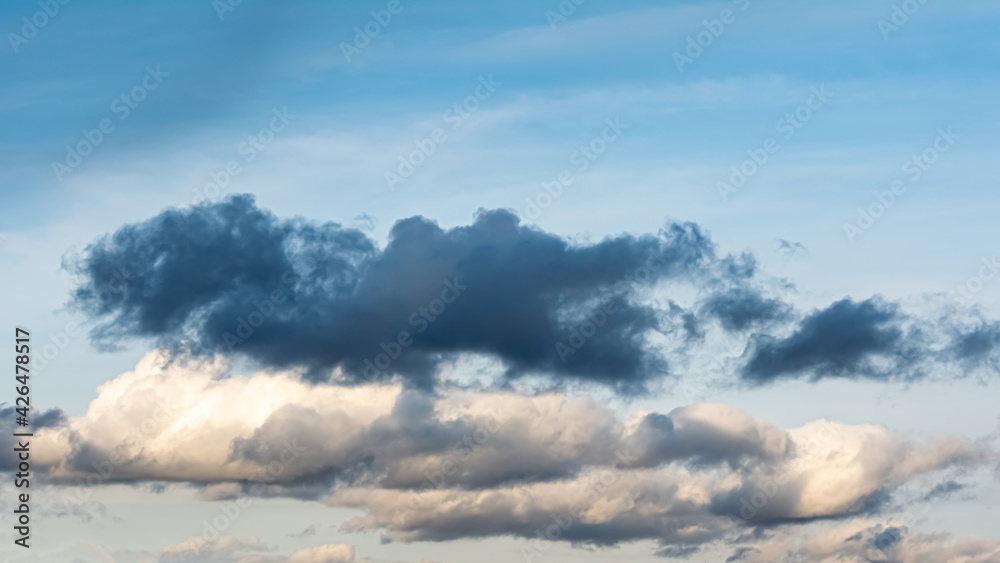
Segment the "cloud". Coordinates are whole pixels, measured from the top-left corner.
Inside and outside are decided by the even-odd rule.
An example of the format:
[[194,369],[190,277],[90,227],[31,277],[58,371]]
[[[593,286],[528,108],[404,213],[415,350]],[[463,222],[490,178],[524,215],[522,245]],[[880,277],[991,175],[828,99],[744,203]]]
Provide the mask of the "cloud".
[[249,536],[242,540],[230,535],[224,535],[214,540],[210,541],[200,536],[186,541],[164,547],[160,560],[165,562],[172,561],[185,561],[194,556],[210,558],[238,557],[253,553],[273,551],[274,548],[268,546],[255,536]]
[[[780,377],[786,377],[810,372],[817,377],[831,376],[854,377],[864,375],[883,378],[898,373],[912,363],[918,353],[914,349],[917,343],[914,338],[907,338],[899,325],[904,318],[898,306],[876,297],[861,302],[845,299],[836,302],[824,309],[813,312],[801,321],[793,334],[782,339],[766,335],[758,335],[752,355],[741,373],[744,379],[757,383],[765,383]],[[877,360],[883,360],[886,365],[881,365]]]
[[[17,445],[19,438],[12,433],[60,426],[66,422],[65,414],[61,409],[55,408],[42,411],[33,410],[29,411],[30,428],[16,426],[17,406],[0,407],[0,447],[7,451],[13,451]],[[0,457],[0,471],[12,471],[18,467],[18,459],[13,455]]]
[[659,557],[671,559],[688,559],[693,555],[699,552],[700,548],[696,546],[667,546],[657,551],[655,555]]
[[667,374],[668,364],[647,341],[660,327],[660,310],[638,302],[637,291],[663,281],[740,280],[755,275],[752,257],[717,257],[710,239],[693,223],[666,225],[659,237],[622,235],[591,244],[578,244],[521,224],[516,216],[506,210],[480,211],[472,225],[445,230],[421,216],[396,222],[384,250],[360,231],[335,224],[280,219],[256,207],[251,196],[235,196],[215,204],[168,210],[145,222],[126,226],[88,246],[81,255],[67,259],[66,267],[81,278],[71,302],[100,323],[91,334],[97,344],[129,337],[149,337],[165,342],[191,342],[195,351],[241,353],[273,367],[306,366],[315,379],[325,379],[337,367],[342,381],[384,380],[395,374],[415,386],[431,388],[433,371],[443,359],[458,353],[484,354],[504,363],[507,379],[533,373],[604,384],[625,392],[641,392],[649,380]]
[[788,527],[775,531],[759,542],[737,548],[729,560],[744,563],[920,563],[932,561],[954,563],[986,563],[1000,560],[1000,541],[991,539],[967,538],[952,539],[944,534],[920,534],[912,532],[900,523],[878,523],[858,518],[833,528],[810,534],[802,530]]
[[681,374],[691,357],[710,352],[718,340],[740,339],[747,347],[737,372],[743,382],[760,385],[791,378],[865,378],[879,380],[914,380],[938,374],[960,377],[982,367],[994,375],[1000,367],[1000,328],[986,318],[970,327],[965,314],[906,313],[899,304],[877,296],[862,300],[846,298],[804,314],[773,292],[790,289],[789,283],[760,275],[752,254],[720,255],[705,231],[693,223],[669,223],[656,235],[622,235],[580,244],[524,224],[509,210],[481,210],[470,225],[444,229],[423,216],[396,221],[383,248],[359,229],[297,219],[280,219],[256,206],[252,197],[245,195],[183,209],[170,209],[146,221],[125,226],[66,259],[65,267],[79,278],[70,302],[96,322],[90,336],[99,347],[113,347],[126,338],[145,337],[165,348],[201,354],[242,355],[274,369],[301,369],[309,380],[351,385],[397,381],[424,390],[440,387],[443,366],[471,356],[497,367],[478,385],[511,388],[530,376],[530,384],[556,390],[571,384],[599,384],[625,395],[645,393]]
[[923,498],[923,500],[927,501],[950,498],[956,492],[966,489],[966,485],[957,482],[953,480],[948,480],[935,485]]
[[777,247],[776,251],[778,252],[787,258],[796,258],[808,255],[808,249],[802,243],[794,242],[779,238],[777,241]]
[[353,547],[342,544],[330,544],[316,547],[303,549],[295,552],[288,558],[287,563],[334,563],[351,562],[355,560]]
[[315,524],[311,524],[302,531],[302,532],[294,534],[288,534],[288,537],[294,537],[298,538],[303,537],[308,537],[315,536],[317,532]]
[[[199,563],[231,562],[240,563],[352,563],[356,561],[354,547],[344,544],[329,544],[301,549],[288,555],[259,555],[263,553],[275,551],[275,548],[267,546],[254,536],[250,536],[242,540],[230,535],[223,535],[216,539],[209,541],[200,536],[183,542],[164,547],[158,559],[161,563],[195,561]],[[372,561],[365,558],[364,562]]]
[[954,358],[968,366],[992,361],[995,367],[997,360],[991,357],[991,353],[1000,347],[1000,322],[982,322],[978,325],[963,331],[956,331],[950,350]]
[[[778,379],[808,377],[814,380],[831,377],[885,381],[912,381],[932,377],[961,378],[980,371],[993,379],[1000,368],[1000,323],[983,319],[979,310],[947,308],[942,312],[932,309],[920,315],[907,313],[898,304],[877,296],[861,301],[846,298],[810,313],[800,320],[786,336],[778,336],[761,330],[752,335],[747,350],[747,359],[740,372],[741,379],[756,385],[772,383]],[[782,326],[776,326],[773,332],[782,332]]]
[[778,299],[767,298],[757,291],[742,287],[738,287],[714,294],[705,300],[702,306],[702,311],[704,315],[718,320],[728,331],[742,331],[754,326],[780,321],[790,320],[792,309],[789,305]]
[[42,478],[59,484],[99,475],[99,483],[162,481],[185,482],[204,487],[204,499],[221,500],[247,496],[284,496],[321,500],[330,506],[360,509],[364,514],[347,525],[345,531],[378,531],[391,541],[432,541],[512,535],[529,539],[557,524],[556,540],[599,546],[650,538],[662,547],[702,545],[749,529],[868,513],[912,479],[949,468],[992,466],[998,458],[988,444],[950,436],[917,443],[884,427],[821,420],[787,430],[728,405],[694,403],[663,413],[637,411],[625,417],[590,397],[550,393],[537,395],[452,389],[429,393],[397,385],[315,386],[288,372],[261,372],[249,377],[231,374],[223,361],[150,354],[132,371],[104,384],[85,415],[36,432],[34,460]]

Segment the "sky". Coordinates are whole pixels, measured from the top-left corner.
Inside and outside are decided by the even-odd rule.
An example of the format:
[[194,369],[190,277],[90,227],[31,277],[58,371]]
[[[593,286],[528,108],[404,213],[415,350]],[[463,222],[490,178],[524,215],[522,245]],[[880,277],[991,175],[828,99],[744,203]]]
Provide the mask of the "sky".
[[321,2],[41,0],[0,5],[0,252],[3,319],[32,333],[31,549],[14,544],[14,393],[0,395],[4,562],[317,562],[1000,561],[993,508],[1000,500],[996,378],[1000,365],[1000,227],[995,175],[1000,5],[967,1],[522,1],[467,3],[424,0]]

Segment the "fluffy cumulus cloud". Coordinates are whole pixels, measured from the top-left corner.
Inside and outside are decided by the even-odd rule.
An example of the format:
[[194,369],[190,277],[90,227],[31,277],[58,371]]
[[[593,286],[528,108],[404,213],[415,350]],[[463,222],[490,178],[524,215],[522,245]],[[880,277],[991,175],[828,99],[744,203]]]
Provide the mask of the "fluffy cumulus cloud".
[[248,377],[230,374],[224,362],[152,353],[131,371],[103,385],[86,415],[37,431],[37,461],[49,482],[68,483],[95,478],[98,483],[168,481],[195,483],[208,501],[251,495],[318,499],[334,507],[358,508],[362,514],[344,526],[347,531],[378,530],[391,541],[445,540],[510,535],[524,538],[525,548],[542,552],[538,539],[607,545],[644,538],[659,541],[665,549],[705,544],[754,528],[869,513],[912,479],[951,467],[993,466],[997,457],[990,445],[952,436],[918,442],[883,427],[821,420],[788,430],[723,404],[692,404],[665,413],[635,412],[627,417],[586,396],[450,390],[431,394],[400,385],[314,386],[290,372],[261,372]]
[[[93,334],[98,343],[126,336],[150,336],[169,340],[192,339],[201,350],[243,353],[271,366],[304,365],[323,375],[338,366],[347,380],[380,379],[396,373],[425,388],[436,364],[451,353],[481,353],[503,361],[509,377],[539,372],[602,382],[627,390],[641,389],[646,380],[666,373],[666,362],[647,347],[647,337],[661,326],[659,311],[636,302],[633,292],[667,279],[741,278],[753,275],[752,259],[716,258],[712,244],[694,224],[670,224],[657,237],[624,235],[583,246],[523,225],[513,213],[501,210],[480,212],[472,225],[445,230],[421,216],[397,221],[383,250],[360,231],[333,224],[279,219],[255,206],[250,196],[238,196],[221,203],[165,212],[146,222],[125,227],[90,246],[67,266],[83,278],[73,297],[75,304],[102,322]],[[581,339],[588,341],[585,347],[572,344]]]
[[384,248],[358,229],[297,219],[281,219],[257,207],[251,196],[234,196],[217,203],[170,210],[101,238],[65,263],[80,280],[71,302],[95,321],[92,337],[98,345],[109,346],[126,337],[143,337],[198,353],[241,354],[274,368],[303,368],[310,379],[352,384],[399,380],[414,388],[435,388],[439,366],[465,353],[498,361],[501,387],[527,375],[543,376],[556,385],[571,382],[597,383],[627,394],[642,392],[672,373],[677,362],[665,341],[682,337],[683,353],[696,353],[707,334],[735,335],[747,344],[740,378],[755,385],[791,377],[918,378],[931,373],[933,364],[996,369],[1000,337],[994,321],[963,329],[948,317],[921,319],[876,296],[862,300],[845,299],[804,315],[772,293],[788,287],[759,273],[752,255],[720,255],[705,231],[692,223],[669,223],[656,235],[622,235],[591,243],[577,243],[523,224],[509,210],[480,211],[471,225],[445,229],[421,216],[397,221]]

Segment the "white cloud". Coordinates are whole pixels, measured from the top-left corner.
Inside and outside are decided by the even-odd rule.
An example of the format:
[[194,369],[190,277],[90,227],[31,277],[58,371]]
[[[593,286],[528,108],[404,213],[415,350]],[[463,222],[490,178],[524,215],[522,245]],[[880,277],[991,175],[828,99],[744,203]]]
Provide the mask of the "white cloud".
[[161,561],[187,560],[189,557],[196,556],[208,558],[237,557],[252,553],[265,552],[273,550],[255,536],[239,539],[230,535],[224,535],[210,542],[201,536],[186,541],[164,547]]
[[292,554],[288,559],[288,563],[328,563],[349,562],[354,561],[354,550],[352,546],[341,544],[330,544],[321,546],[299,550]]
[[168,357],[153,352],[133,370],[101,386],[86,415],[37,433],[39,461],[56,481],[98,476],[98,483],[166,480],[207,484],[200,496],[207,500],[234,499],[246,494],[322,498],[331,506],[362,509],[363,514],[345,526],[350,531],[377,530],[396,542],[510,535],[534,539],[539,531],[555,539],[600,544],[651,538],[664,545],[708,543],[752,526],[865,513],[916,477],[957,465],[984,466],[997,459],[990,447],[955,436],[917,443],[884,427],[819,420],[788,431],[726,404],[692,404],[664,413],[637,412],[625,417],[587,396],[572,398],[556,393],[528,397],[511,392],[443,391],[435,397],[396,386],[337,387],[304,383],[295,373],[258,373],[248,377],[228,374],[225,363]]

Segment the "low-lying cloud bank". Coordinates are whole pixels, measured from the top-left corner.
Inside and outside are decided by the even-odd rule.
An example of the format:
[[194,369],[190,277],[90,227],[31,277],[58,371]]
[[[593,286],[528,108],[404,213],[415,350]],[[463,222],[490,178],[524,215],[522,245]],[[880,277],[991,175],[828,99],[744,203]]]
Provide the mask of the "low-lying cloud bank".
[[[155,561],[159,563],[354,563],[399,563],[356,556],[354,546],[344,544],[323,544],[297,550],[287,555],[275,554],[276,548],[269,546],[254,535],[242,539],[231,535],[224,535],[210,541],[202,537],[198,537],[182,542],[166,546],[158,553],[143,553],[148,557],[147,561]],[[416,563],[435,563],[427,559]]]
[[[751,563],[991,563],[1000,559],[1000,540],[967,537],[954,539],[944,534],[922,534],[913,532],[901,523],[893,522],[880,523],[863,519],[854,519],[831,527],[810,526],[808,530],[790,527],[750,534],[731,542],[719,542],[709,545],[679,545],[663,547],[655,554],[672,561],[706,557],[721,561]],[[240,539],[229,535],[210,541],[200,537],[164,547],[158,552],[146,552],[147,561],[162,563],[367,563],[399,563],[357,556],[352,546],[344,544],[327,544],[301,549],[288,555],[275,554],[276,549],[253,536]],[[527,562],[544,561],[544,550],[532,551],[532,544],[522,542],[519,560]],[[416,563],[435,563],[427,559]]]
[[964,538],[953,539],[944,534],[921,534],[910,531],[901,523],[878,523],[859,518],[831,529],[814,531],[810,534],[793,528],[786,528],[770,534],[765,539],[739,547],[727,561],[749,563],[916,563],[932,562],[953,563],[988,563],[1000,560],[1000,539]]
[[400,381],[415,389],[436,388],[441,364],[467,353],[489,358],[501,364],[500,387],[527,375],[545,377],[555,388],[570,383],[601,384],[624,394],[641,393],[672,375],[679,359],[664,341],[683,341],[682,354],[697,354],[708,333],[743,339],[746,346],[736,377],[756,386],[795,377],[823,378],[918,379],[941,369],[960,375],[982,368],[995,375],[1000,347],[1000,325],[987,319],[969,326],[944,313],[922,318],[876,296],[861,300],[847,298],[811,312],[800,312],[774,293],[787,287],[760,274],[752,254],[720,255],[707,233],[693,223],[669,223],[656,235],[623,235],[592,243],[577,243],[523,224],[507,210],[480,211],[472,225],[445,229],[420,216],[396,222],[384,249],[361,231],[334,224],[279,218],[256,206],[252,196],[235,196],[218,203],[168,210],[145,222],[125,226],[67,260],[66,267],[80,279],[71,303],[94,320],[93,341],[107,347],[125,338],[142,337],[199,354],[240,354],[273,368],[305,368],[308,378],[349,384]]
[[506,535],[600,545],[652,538],[665,546],[701,546],[754,529],[873,513],[904,483],[952,467],[996,467],[998,456],[991,444],[950,436],[917,443],[884,427],[819,420],[788,431],[725,404],[692,404],[665,413],[636,412],[625,418],[585,395],[571,399],[562,394],[526,396],[510,392],[446,391],[434,395],[396,385],[333,386],[308,384],[292,372],[259,373],[249,377],[228,374],[225,362],[151,353],[133,370],[101,386],[85,417],[58,419],[55,425],[37,430],[32,457],[49,482],[65,484],[164,481],[195,483],[206,500],[225,500],[248,496],[294,496],[363,511],[345,530],[380,530],[386,539],[397,541],[436,541]]

